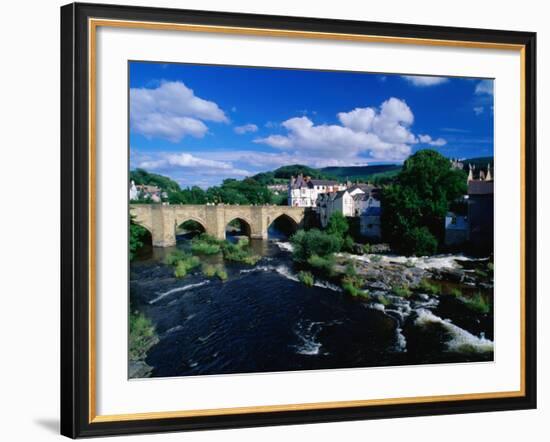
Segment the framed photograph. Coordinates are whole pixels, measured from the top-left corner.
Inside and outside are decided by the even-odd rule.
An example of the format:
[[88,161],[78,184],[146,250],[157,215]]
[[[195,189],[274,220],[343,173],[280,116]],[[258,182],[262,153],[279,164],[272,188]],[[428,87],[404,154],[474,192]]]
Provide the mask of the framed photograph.
[[289,424],[536,408],[536,158],[535,33],[74,3],[61,7],[61,171],[62,175],[61,288],[61,434],[72,437]]

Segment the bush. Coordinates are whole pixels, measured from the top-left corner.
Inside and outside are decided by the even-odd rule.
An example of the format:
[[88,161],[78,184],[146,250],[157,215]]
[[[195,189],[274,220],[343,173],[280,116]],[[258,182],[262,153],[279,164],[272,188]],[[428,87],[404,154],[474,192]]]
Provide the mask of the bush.
[[478,291],[475,295],[469,298],[461,297],[460,300],[469,308],[477,313],[486,314],[490,312],[490,305],[487,297],[483,295]]
[[143,247],[143,239],[147,236],[148,232],[145,228],[130,221],[129,244],[129,254],[130,260],[134,259],[135,255],[140,248]]
[[213,244],[199,240],[197,241],[192,241],[191,245],[191,249],[193,253],[207,255],[213,255],[218,253],[221,251],[221,247],[217,244]]
[[313,275],[309,272],[305,271],[300,271],[297,276],[298,276],[299,281],[301,282],[308,287],[312,287],[314,284],[314,279]]
[[460,298],[462,297],[462,291],[458,288],[453,288],[450,292],[451,295],[455,297]]
[[391,289],[394,293],[394,294],[400,297],[408,298],[412,293],[411,289],[408,286],[405,285],[401,286],[396,286]]
[[156,333],[155,328],[152,323],[144,314],[136,312],[131,312],[129,319],[129,359],[133,361],[139,360],[145,358],[147,352],[152,346],[158,342],[158,337]]
[[200,261],[197,257],[193,256],[189,256],[177,262],[174,272],[174,276],[177,278],[182,278],[187,275],[188,271],[200,265]]
[[366,299],[370,298],[369,292],[360,288],[363,284],[363,280],[359,278],[355,277],[347,276],[347,275],[342,278],[342,288],[346,294],[350,295],[354,297],[360,297]]
[[324,257],[314,255],[309,258],[307,262],[313,269],[327,277],[331,277],[334,276],[334,267],[335,261],[333,256],[331,255]]
[[403,239],[399,247],[402,252],[408,255],[425,256],[436,254],[438,243],[436,237],[431,233],[427,227],[415,227],[405,232]]
[[202,269],[201,269],[203,274],[208,278],[211,278],[215,276],[216,274],[216,267],[212,265],[208,264],[203,264]]
[[368,243],[367,243],[362,246],[363,252],[365,254],[370,254],[371,252],[371,245]]
[[422,279],[417,287],[417,289],[423,292],[425,292],[429,294],[435,295],[439,293],[439,289],[437,285],[430,283],[428,279]]
[[237,245],[226,242],[222,248],[224,259],[231,261],[244,263],[250,265],[255,265],[261,258],[260,256],[251,254],[249,251],[245,250],[243,246],[238,244]]
[[308,231],[300,230],[291,237],[291,242],[293,246],[293,258],[296,262],[303,263],[307,263],[308,259],[315,255],[323,257],[340,251],[342,246],[343,241],[340,237],[315,229],[313,229]]
[[220,266],[216,268],[215,276],[216,275],[220,280],[224,281],[228,279],[228,275],[225,269],[224,269]]
[[178,249],[169,253],[164,259],[165,264],[169,265],[174,266],[178,263],[177,262],[186,258],[190,256],[189,255]]
[[349,229],[349,225],[347,220],[345,216],[344,216],[342,212],[336,211],[330,216],[326,230],[327,233],[342,238],[346,235]]

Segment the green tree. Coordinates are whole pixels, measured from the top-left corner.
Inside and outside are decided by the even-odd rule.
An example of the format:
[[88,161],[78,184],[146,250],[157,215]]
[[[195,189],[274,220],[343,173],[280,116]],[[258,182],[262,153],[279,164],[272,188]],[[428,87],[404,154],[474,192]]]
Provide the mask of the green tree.
[[130,260],[133,260],[138,250],[144,245],[143,240],[147,234],[147,230],[143,227],[131,221],[130,223],[129,242],[129,252]]
[[308,262],[312,256],[325,257],[340,251],[343,241],[341,237],[324,232],[317,229],[313,229],[308,231],[300,230],[290,238],[293,246],[293,259],[298,262],[303,264]]
[[384,236],[394,249],[402,253],[420,255],[434,253],[437,249],[438,243],[442,241],[444,234],[444,218],[451,202],[467,192],[465,171],[452,169],[449,160],[434,150],[420,150],[406,160],[402,170],[399,174],[395,183],[385,188],[382,197],[382,227]]
[[348,221],[344,215],[339,211],[335,211],[330,217],[326,230],[327,233],[331,234],[336,235],[342,238],[348,233],[349,227]]

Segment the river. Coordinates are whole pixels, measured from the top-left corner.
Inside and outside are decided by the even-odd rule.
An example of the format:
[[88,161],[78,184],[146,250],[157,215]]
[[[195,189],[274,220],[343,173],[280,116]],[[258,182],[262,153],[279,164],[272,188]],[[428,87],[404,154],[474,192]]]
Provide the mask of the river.
[[[199,270],[182,279],[173,278],[173,269],[163,263],[164,256],[175,248],[145,250],[131,263],[130,282],[131,308],[142,312],[153,321],[160,341],[150,349],[145,360],[153,369],[151,376],[160,377],[382,366],[412,364],[488,361],[493,359],[493,329],[492,316],[477,314],[466,308],[453,296],[414,295],[407,300],[387,293],[388,305],[362,302],[344,294],[335,285],[319,282],[309,289],[298,281],[292,268],[289,244],[282,238],[267,240],[252,240],[250,246],[263,257],[254,267],[229,262],[224,264],[229,276],[225,282],[205,278]],[[176,248],[187,249],[190,242],[181,236]],[[208,262],[223,263],[222,257],[205,257]]]

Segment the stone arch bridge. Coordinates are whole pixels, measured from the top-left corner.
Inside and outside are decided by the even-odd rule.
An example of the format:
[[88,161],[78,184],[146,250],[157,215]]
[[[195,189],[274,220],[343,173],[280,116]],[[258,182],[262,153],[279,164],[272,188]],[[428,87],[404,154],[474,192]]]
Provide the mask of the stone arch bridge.
[[134,222],[144,227],[151,233],[153,246],[158,247],[168,247],[176,244],[176,228],[186,221],[192,220],[200,224],[204,229],[206,233],[220,239],[225,239],[226,226],[235,219],[243,220],[247,225],[251,238],[267,239],[269,225],[279,217],[285,217],[291,220],[297,228],[303,226],[306,209],[301,207],[279,206],[221,205],[172,205],[150,204],[130,204],[130,211]]

